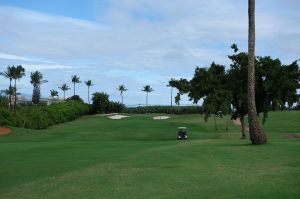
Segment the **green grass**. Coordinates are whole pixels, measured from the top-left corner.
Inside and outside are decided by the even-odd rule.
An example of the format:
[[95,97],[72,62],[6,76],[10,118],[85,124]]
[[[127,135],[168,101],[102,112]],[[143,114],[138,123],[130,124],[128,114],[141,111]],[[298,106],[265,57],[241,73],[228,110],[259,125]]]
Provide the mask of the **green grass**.
[[[240,132],[239,128],[230,123],[228,117],[218,120],[218,131],[214,132],[214,124],[211,118],[206,124],[201,115],[175,116],[168,120],[152,120],[152,115],[131,115],[132,117],[119,120],[110,120],[105,117],[97,116],[91,116],[83,117],[73,122],[61,124],[42,131],[14,128],[11,134],[0,137],[0,198],[121,198],[237,198],[300,198],[300,139],[287,139],[287,133],[300,133],[300,111],[286,111],[281,112],[270,113],[264,129],[268,136],[270,142],[266,145],[252,146],[248,140],[240,140]],[[177,126],[187,126],[190,138],[186,141],[176,141]],[[224,130],[228,124],[228,131]]]

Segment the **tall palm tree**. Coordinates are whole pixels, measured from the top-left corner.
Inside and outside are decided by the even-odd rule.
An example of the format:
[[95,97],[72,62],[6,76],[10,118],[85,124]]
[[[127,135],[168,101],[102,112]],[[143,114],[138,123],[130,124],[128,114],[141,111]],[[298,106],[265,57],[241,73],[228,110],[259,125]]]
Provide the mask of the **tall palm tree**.
[[30,82],[33,86],[32,102],[35,104],[38,104],[40,100],[40,85],[43,83],[49,82],[47,80],[43,80],[43,74],[41,72],[37,71],[34,72],[32,72],[30,76],[31,80]]
[[61,89],[63,91],[64,95],[64,100],[65,98],[65,92],[71,88],[65,83],[60,87],[58,88]]
[[263,144],[267,142],[267,138],[260,126],[257,114],[255,99],[255,0],[248,0],[248,15],[249,19],[248,46],[248,118],[250,135],[250,139],[253,145],[254,144]]
[[94,85],[94,83],[93,85],[91,80],[86,80],[88,81],[85,81],[86,86],[87,84],[88,90],[88,102],[90,105],[90,96],[89,91],[90,87]]
[[122,84],[123,85],[119,85],[118,88],[117,88],[120,93],[121,98],[122,102],[123,105],[123,92],[127,91],[129,89],[125,89],[127,88]]
[[[7,71],[0,72],[0,76],[4,76],[5,78],[9,79],[10,83],[9,82],[9,87],[8,91],[9,91],[13,90],[12,89],[12,85],[13,75],[12,71],[13,71],[11,66],[8,66],[6,70]],[[14,96],[14,91],[13,93],[9,92],[8,92],[9,100],[9,106],[11,110],[12,104],[11,98],[13,94]]]
[[74,88],[73,86],[74,90],[74,97],[75,95],[75,87],[76,83],[81,83],[80,79],[77,75],[74,75],[71,77],[72,81],[73,85],[74,83]]
[[53,89],[51,91],[50,89],[50,94],[52,98],[52,99],[56,96],[58,96],[58,91],[57,91]]
[[17,94],[17,88],[16,84],[17,80],[21,79],[24,75],[25,77],[25,69],[20,65],[16,66],[18,67],[14,67],[14,66],[10,69],[12,69],[12,76],[14,80],[15,93],[14,94],[14,108],[16,112],[16,108]]
[[145,85],[142,90],[142,91],[146,92],[146,106],[148,106],[148,93],[152,92],[153,91],[154,91],[151,87],[150,85]]

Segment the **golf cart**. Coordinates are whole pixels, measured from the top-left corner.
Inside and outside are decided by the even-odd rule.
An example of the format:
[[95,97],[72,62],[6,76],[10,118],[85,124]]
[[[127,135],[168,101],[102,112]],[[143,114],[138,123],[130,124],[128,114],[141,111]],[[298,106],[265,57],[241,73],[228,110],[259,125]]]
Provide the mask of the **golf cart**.
[[187,138],[187,134],[186,127],[178,127],[178,140],[188,139]]

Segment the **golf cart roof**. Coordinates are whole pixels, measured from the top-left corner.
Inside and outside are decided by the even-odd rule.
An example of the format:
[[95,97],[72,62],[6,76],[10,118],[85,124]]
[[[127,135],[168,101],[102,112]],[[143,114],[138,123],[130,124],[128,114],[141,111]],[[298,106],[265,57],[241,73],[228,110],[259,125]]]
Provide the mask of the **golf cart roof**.
[[187,128],[185,127],[178,127],[178,129],[183,129],[183,130]]

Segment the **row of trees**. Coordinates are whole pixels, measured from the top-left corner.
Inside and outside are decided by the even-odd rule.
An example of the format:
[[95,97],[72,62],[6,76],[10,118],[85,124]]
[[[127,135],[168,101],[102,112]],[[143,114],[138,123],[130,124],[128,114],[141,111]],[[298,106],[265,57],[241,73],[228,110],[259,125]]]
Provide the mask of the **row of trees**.
[[[244,52],[240,52],[236,44],[232,44],[232,48],[234,53],[228,56],[231,61],[230,69],[226,71],[225,66],[217,64],[213,62],[210,67],[204,68],[196,67],[194,76],[191,80],[183,79],[177,80],[173,79],[168,83],[179,90],[175,100],[179,104],[181,94],[188,94],[189,98],[196,104],[201,98],[203,101],[203,108],[206,120],[212,115],[232,114],[232,119],[239,118],[242,128],[242,138],[246,138],[245,129],[245,115],[249,115],[248,106],[249,91],[247,91],[248,83],[248,53]],[[299,96],[296,90],[300,88],[300,73],[299,66],[296,61],[288,65],[283,65],[279,59],[273,59],[268,56],[255,58],[255,73],[254,77],[256,81],[255,88],[255,105],[256,110],[255,114],[263,113],[264,119],[263,123],[267,117],[268,110],[282,110],[286,108],[291,108],[295,103],[299,103]]]
[[[6,70],[0,73],[0,75],[5,77],[5,78],[9,79],[9,88],[2,91],[9,99],[9,106],[11,109],[16,107],[16,100],[14,100],[14,106],[12,106],[12,97],[17,100],[17,97],[20,93],[17,92],[17,80],[20,80],[25,74],[25,68],[23,68],[21,64],[17,66],[8,66]],[[49,82],[45,80],[43,74],[39,71],[35,71],[30,74],[30,78],[31,78],[30,82],[33,86],[32,99],[32,104],[39,104],[41,96],[41,84]],[[76,94],[76,84],[81,83],[79,75],[74,75],[70,77],[73,84],[73,91],[74,97]],[[148,105],[148,93],[154,91],[150,85],[145,85],[142,90],[142,91],[146,92],[146,105]],[[65,82],[59,88],[63,93],[63,98],[66,99],[66,92],[71,89]],[[118,86],[117,90],[120,91],[121,101],[123,105],[123,98],[124,92],[128,90],[123,84]],[[90,105],[90,87],[94,85],[91,80],[86,80],[88,81],[83,81],[88,88],[88,102]],[[50,90],[50,95],[52,98],[58,95],[58,91],[54,89]],[[14,80],[14,86],[11,85]]]

